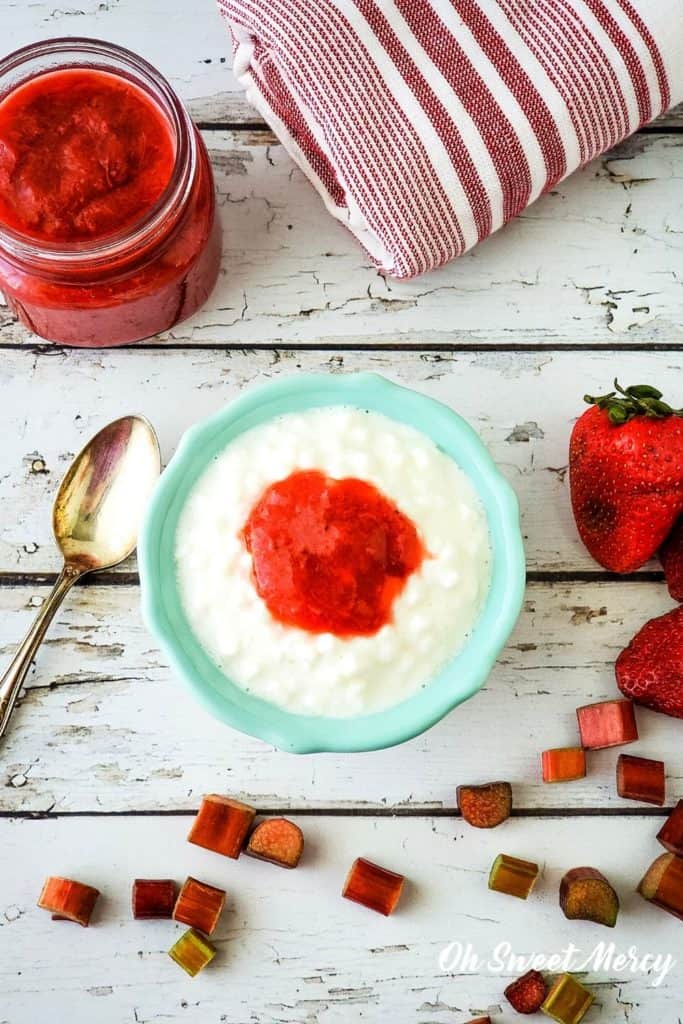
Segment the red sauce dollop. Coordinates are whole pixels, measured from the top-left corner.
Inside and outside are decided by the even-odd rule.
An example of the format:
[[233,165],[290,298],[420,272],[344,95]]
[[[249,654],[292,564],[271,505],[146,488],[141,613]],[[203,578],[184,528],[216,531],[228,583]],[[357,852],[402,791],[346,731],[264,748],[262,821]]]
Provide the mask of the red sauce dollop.
[[10,91],[0,104],[0,220],[8,227],[42,241],[58,243],[97,238],[112,234],[140,219],[157,202],[169,182],[175,161],[175,146],[171,128],[163,112],[143,90],[126,79],[100,70],[71,68],[40,74]]
[[316,633],[327,632],[343,637],[374,634],[391,620],[392,603],[402,590],[409,576],[420,566],[426,554],[414,524],[372,484],[355,478],[333,479],[316,470],[298,471],[268,487],[252,510],[244,528],[244,540],[252,558],[255,584],[272,615],[282,623]]

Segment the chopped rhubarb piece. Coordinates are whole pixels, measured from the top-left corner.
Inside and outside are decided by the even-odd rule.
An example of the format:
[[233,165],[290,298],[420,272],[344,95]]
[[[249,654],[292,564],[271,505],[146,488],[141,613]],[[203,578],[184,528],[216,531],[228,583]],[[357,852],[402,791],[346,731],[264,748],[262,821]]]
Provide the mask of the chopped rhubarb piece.
[[477,828],[494,828],[509,818],[512,810],[512,792],[510,784],[506,782],[493,782],[482,785],[467,785],[459,786],[457,790],[457,799],[458,807],[465,821]]
[[226,897],[225,891],[198,880],[190,876],[186,880],[177,898],[172,916],[174,920],[187,924],[202,931],[207,935],[211,935],[215,929],[224,906]]
[[558,783],[572,781],[586,777],[586,763],[585,752],[582,747],[566,747],[546,750],[542,752],[542,767],[543,781],[547,783]]
[[487,1017],[481,1017],[471,1021],[467,1024],[491,1024],[490,1017],[486,1016]]
[[552,986],[548,995],[541,1008],[542,1012],[560,1024],[580,1024],[588,1010],[594,1001],[594,996],[570,974],[564,974],[558,978]]
[[530,894],[535,884],[539,874],[539,868],[537,864],[506,855],[500,854],[495,860],[492,866],[488,884],[490,889],[526,900]]
[[132,888],[131,898],[133,919],[171,918],[176,901],[176,885],[174,881],[169,879],[135,879]]
[[680,800],[660,831],[657,836],[658,841],[671,853],[679,857],[683,857],[683,800]]
[[654,861],[639,884],[638,891],[644,898],[662,909],[683,920],[683,859],[676,856],[672,853],[667,853],[662,855]]
[[190,928],[178,939],[168,952],[169,956],[188,974],[192,977],[196,976],[216,955],[216,949],[207,939],[194,929]]
[[656,805],[663,806],[665,799],[665,764],[661,761],[621,754],[618,759],[617,766],[617,790],[620,797]]
[[542,973],[532,970],[508,986],[504,991],[505,997],[519,1014],[534,1014],[539,1010],[546,997],[547,987]]
[[679,858],[672,854],[665,854],[662,856],[671,858],[663,871],[652,901],[655,905],[665,910],[683,921],[683,859]]
[[662,854],[651,864],[646,873],[641,880],[638,887],[639,894],[648,901],[652,901],[656,895],[658,888],[663,877],[672,862],[673,854]]
[[88,926],[99,892],[96,888],[71,879],[59,877],[48,877],[44,885],[37,904],[41,908],[49,911],[58,918],[78,923],[84,927]]
[[626,744],[637,741],[638,733],[633,704],[628,700],[618,699],[584,706],[577,709],[577,715],[582,744],[585,749],[596,750]]
[[567,918],[585,920],[611,927],[615,926],[619,910],[619,899],[614,889],[603,875],[595,869],[588,867],[580,867],[568,871],[563,877],[560,887],[560,906]]
[[357,858],[353,863],[345,881],[342,893],[343,897],[361,904],[387,917],[393,912],[400,898],[404,884],[404,876],[384,868],[363,858]]
[[254,808],[235,800],[215,794],[211,794],[204,797],[188,837],[189,842],[234,859],[239,857],[256,813]]
[[264,821],[257,825],[250,837],[245,852],[250,856],[267,861],[285,868],[293,869],[297,866],[303,852],[304,844],[304,836],[298,825],[284,818],[272,818]]

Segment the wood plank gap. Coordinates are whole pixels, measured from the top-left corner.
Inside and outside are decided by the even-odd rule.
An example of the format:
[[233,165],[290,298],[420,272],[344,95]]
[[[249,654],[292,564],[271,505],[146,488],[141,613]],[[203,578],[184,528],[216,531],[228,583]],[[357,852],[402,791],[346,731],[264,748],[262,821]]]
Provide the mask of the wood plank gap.
[[[58,573],[44,573],[0,572],[0,587],[15,588],[26,586],[36,587],[53,586],[57,578]],[[109,570],[84,577],[79,586],[139,586],[139,576],[137,572],[114,572]]]
[[[527,584],[613,583],[658,583],[664,580],[663,572],[655,570],[621,575],[600,570],[532,571],[527,572]],[[0,572],[0,586],[9,589],[27,586],[34,587],[45,587],[54,585],[58,573]],[[116,572],[108,570],[85,577],[80,586],[139,586],[139,573],[131,571]]]
[[[141,342],[117,347],[123,351],[178,351],[191,353],[216,351],[221,352],[320,352],[332,354],[339,352],[351,352],[362,355],[366,353],[411,353],[479,354],[527,352],[531,353],[578,352],[664,353],[683,351],[683,342],[644,342],[624,345],[617,342],[525,343],[504,342],[482,345],[476,342],[468,343],[423,343],[417,342],[360,344],[353,342],[335,342],[291,343],[276,342],[239,344],[235,343],[205,343],[195,344],[160,342]],[[0,351],[9,350],[33,356],[39,355],[60,355],[70,352],[69,348],[50,343],[20,344],[1,342]]]
[[669,134],[674,135],[683,134],[683,124],[659,125],[656,123],[651,123],[640,128],[636,134],[640,135]]
[[205,131],[209,132],[213,131],[232,132],[238,133],[260,131],[271,134],[272,130],[263,120],[256,119],[249,121],[234,122],[226,121],[207,121],[195,120],[195,126],[201,131]]
[[601,570],[565,570],[561,571],[541,570],[539,571],[527,571],[527,583],[549,583],[553,584],[570,583],[654,583],[662,582],[664,578],[663,571],[651,570],[626,574],[619,574]]
[[[261,816],[323,817],[408,818],[461,818],[457,809],[440,806],[428,806],[412,805],[408,807],[279,807],[275,808],[259,807],[256,812]],[[636,818],[647,817],[666,818],[674,811],[672,806],[659,808],[651,807],[612,807],[534,808],[515,808],[512,812],[512,818],[537,819],[574,818]],[[18,811],[0,810],[0,819],[35,820],[45,820],[67,818],[135,818],[192,817],[196,815],[198,808],[150,810],[146,809],[110,811],[100,810],[56,811]]]
[[[214,131],[239,133],[244,132],[256,132],[261,131],[271,133],[272,130],[265,121],[258,119],[234,122],[230,121],[209,121],[195,120],[196,127],[201,131],[210,132]],[[683,133],[683,125],[675,124],[668,125],[655,123],[642,126],[635,134],[653,134],[662,135]]]

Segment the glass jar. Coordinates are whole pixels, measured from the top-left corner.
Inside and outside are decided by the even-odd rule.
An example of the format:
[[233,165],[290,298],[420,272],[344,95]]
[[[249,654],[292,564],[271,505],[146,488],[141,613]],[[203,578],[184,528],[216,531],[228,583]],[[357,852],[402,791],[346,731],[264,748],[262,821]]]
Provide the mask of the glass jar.
[[218,277],[221,239],[212,172],[205,146],[185,109],[165,79],[149,63],[126,49],[94,39],[62,38],[34,44],[14,52],[0,62],[0,105],[11,91],[42,74],[76,68],[107,72],[122,78],[143,91],[168,124],[174,142],[174,164],[166,187],[153,205],[125,227],[100,237],[55,242],[34,237],[0,220],[0,287],[10,308],[29,329],[47,340],[74,346],[112,346],[138,341],[169,328],[196,312],[207,299]]

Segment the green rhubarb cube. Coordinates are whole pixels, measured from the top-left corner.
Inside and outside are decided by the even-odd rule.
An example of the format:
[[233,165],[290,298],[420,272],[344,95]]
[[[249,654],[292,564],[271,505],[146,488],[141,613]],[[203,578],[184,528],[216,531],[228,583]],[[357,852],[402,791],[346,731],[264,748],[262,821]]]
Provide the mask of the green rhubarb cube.
[[564,974],[554,983],[541,1008],[542,1012],[560,1024],[580,1024],[594,1000],[594,996],[585,988],[570,974]]
[[196,976],[214,957],[216,953],[216,948],[198,932],[191,927],[178,939],[168,952],[169,956],[192,977]]

